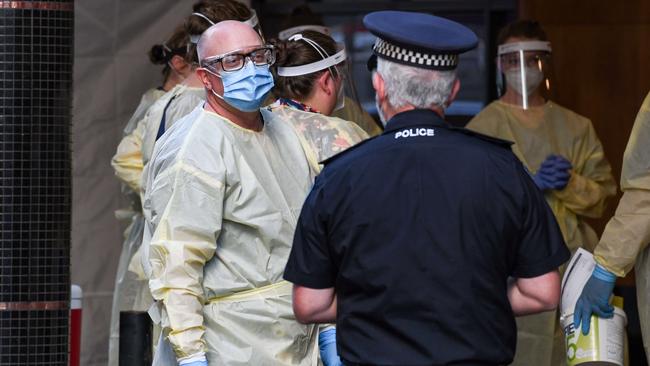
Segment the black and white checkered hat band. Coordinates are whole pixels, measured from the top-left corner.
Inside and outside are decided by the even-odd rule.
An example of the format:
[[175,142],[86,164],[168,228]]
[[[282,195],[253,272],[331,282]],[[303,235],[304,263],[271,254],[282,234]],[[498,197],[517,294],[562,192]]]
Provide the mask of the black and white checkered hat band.
[[433,69],[440,69],[447,70],[457,68],[459,58],[457,54],[430,54],[406,49],[377,38],[375,43],[373,49],[378,56],[401,63],[418,67]]

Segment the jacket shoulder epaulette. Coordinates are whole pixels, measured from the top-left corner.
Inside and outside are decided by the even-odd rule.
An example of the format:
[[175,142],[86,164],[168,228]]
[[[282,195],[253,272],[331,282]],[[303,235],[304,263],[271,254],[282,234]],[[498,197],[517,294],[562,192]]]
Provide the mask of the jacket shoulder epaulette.
[[361,146],[373,140],[382,135],[378,135],[378,136],[371,137],[356,144],[355,145],[350,147],[345,150],[334,155],[320,162],[320,164],[326,165],[351,152],[357,149]]

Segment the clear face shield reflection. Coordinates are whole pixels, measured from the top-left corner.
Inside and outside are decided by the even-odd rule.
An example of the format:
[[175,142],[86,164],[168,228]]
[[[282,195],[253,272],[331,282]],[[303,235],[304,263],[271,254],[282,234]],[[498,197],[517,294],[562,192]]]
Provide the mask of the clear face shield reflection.
[[251,8],[251,13],[252,13],[251,17],[243,22],[244,23],[249,25],[257,32],[260,37],[262,41],[262,43],[266,43],[264,35],[255,10]]
[[352,74],[352,67],[351,63],[346,60],[346,61],[336,66],[336,69],[339,74],[340,82],[340,92],[338,96],[337,103],[335,110],[339,110],[345,107],[345,103],[354,103],[359,104],[358,95],[353,81]]
[[499,88],[499,96],[507,102],[515,104],[527,109],[531,106],[531,102],[544,101],[548,99],[551,88],[550,56],[551,52],[550,43],[538,41],[525,41],[506,44],[499,46],[499,53],[497,62],[498,72],[497,84]]

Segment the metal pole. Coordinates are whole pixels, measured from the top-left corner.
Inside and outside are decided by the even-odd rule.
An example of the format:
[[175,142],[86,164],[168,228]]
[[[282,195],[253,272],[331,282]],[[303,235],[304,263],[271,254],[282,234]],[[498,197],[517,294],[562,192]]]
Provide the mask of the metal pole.
[[119,360],[119,366],[150,366],[152,363],[152,323],[148,313],[135,311],[121,311],[120,316]]

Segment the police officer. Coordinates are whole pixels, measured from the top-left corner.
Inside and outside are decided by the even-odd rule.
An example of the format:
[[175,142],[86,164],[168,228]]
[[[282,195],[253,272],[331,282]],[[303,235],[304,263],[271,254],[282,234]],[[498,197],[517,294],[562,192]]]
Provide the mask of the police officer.
[[372,79],[381,118],[387,122],[384,133],[329,160],[304,204],[284,277],[294,283],[294,311],[299,322],[315,323],[336,321],[338,352],[345,365],[504,365],[512,362],[516,339],[515,316],[555,309],[560,293],[558,267],[570,256],[553,215],[528,173],[510,150],[511,144],[462,129],[453,128],[444,121],[444,111],[458,93],[460,84],[456,76],[459,54],[475,47],[478,39],[471,30],[453,21],[425,14],[382,10],[365,16],[364,24],[377,38],[373,50],[379,61]]

